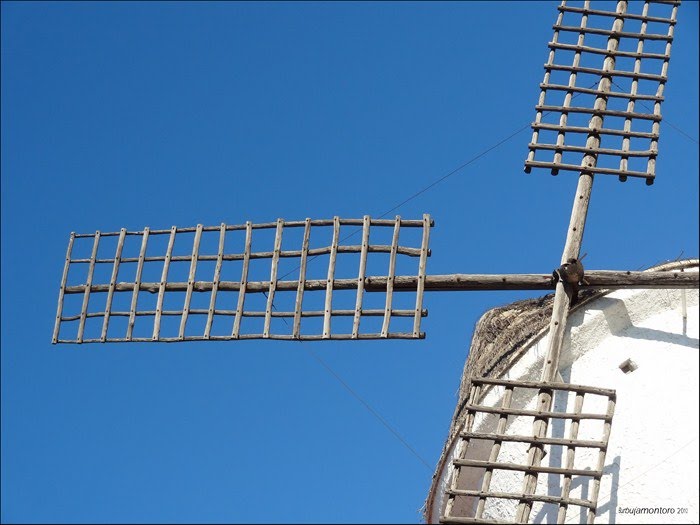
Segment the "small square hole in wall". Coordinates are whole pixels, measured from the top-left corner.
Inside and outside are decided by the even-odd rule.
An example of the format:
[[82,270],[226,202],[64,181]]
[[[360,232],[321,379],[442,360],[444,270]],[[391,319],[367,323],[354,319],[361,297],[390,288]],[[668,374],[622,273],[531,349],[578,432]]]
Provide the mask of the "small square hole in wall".
[[623,373],[628,374],[634,371],[638,368],[638,366],[634,361],[629,358],[628,358],[619,365],[620,369]]

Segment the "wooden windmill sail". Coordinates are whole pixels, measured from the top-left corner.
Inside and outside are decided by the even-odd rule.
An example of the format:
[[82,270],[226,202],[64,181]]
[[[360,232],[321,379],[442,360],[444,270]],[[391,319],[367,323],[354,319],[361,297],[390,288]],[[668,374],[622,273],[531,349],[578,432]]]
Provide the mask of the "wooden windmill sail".
[[[470,408],[473,418],[487,409],[478,405],[482,393],[493,384],[507,391],[496,435],[503,434],[508,416],[519,412],[510,406],[510,398],[523,388],[535,391],[539,397],[532,432],[517,438],[529,446],[526,465],[503,465],[496,460],[502,439],[493,439],[492,460],[484,464],[457,457],[444,523],[480,522],[487,498],[518,499],[517,522],[527,522],[532,503],[542,497],[534,494],[538,473],[561,473],[569,479],[590,474],[572,468],[576,447],[592,446],[573,437],[555,442],[546,433],[553,417],[578,421],[587,416],[604,421],[603,433],[595,444],[603,463],[614,410],[615,391],[597,386],[567,384],[557,380],[559,357],[571,299],[577,288],[678,288],[699,286],[695,273],[586,271],[568,281],[564,269],[540,274],[479,275],[459,273],[431,276],[427,271],[432,220],[427,214],[420,219],[312,219],[179,228],[82,234],[70,234],[60,289],[52,343],[137,342],[180,342],[201,340],[279,339],[304,341],[334,339],[421,339],[425,291],[498,290],[510,289],[556,290],[550,329],[550,341],[541,381],[527,383],[474,377]],[[561,264],[580,264],[580,249],[594,174],[644,178],[648,185],[654,181],[663,95],[679,1],[629,3],[621,0],[611,12],[587,2],[575,7],[564,2],[560,6],[533,129],[526,171],[537,168],[578,173],[578,184]],[[473,468],[522,472],[524,489],[517,495],[489,491],[490,473],[477,494],[460,493],[457,484],[460,473]],[[544,443],[569,447],[571,460],[557,472],[541,464]],[[588,499],[550,498],[561,507],[561,521],[572,504],[590,509],[589,522],[595,517],[596,493]],[[454,516],[451,502],[462,495],[479,498],[475,516]],[[572,392],[578,397],[573,414],[552,409],[552,398],[559,392]],[[603,414],[585,414],[580,409],[585,395],[605,397],[608,406]],[[201,264],[214,264],[213,280],[197,280]],[[323,275],[309,275],[310,258],[325,261]],[[410,308],[396,305],[398,293],[414,293]],[[380,255],[387,264],[382,273],[374,274],[368,270]],[[649,52],[644,46],[651,41],[664,43],[664,52]],[[382,294],[380,307],[367,305],[370,294]],[[273,233],[270,246],[255,244],[261,235]],[[340,305],[340,292],[350,291],[353,298]],[[468,433],[463,437],[465,451],[476,437]],[[419,232],[413,243],[402,241],[409,232]],[[665,33],[648,31],[649,24],[665,27]],[[410,274],[401,271],[408,259],[414,266]],[[649,63],[659,66],[654,74],[643,68]],[[546,123],[546,115],[558,116],[558,122]],[[650,128],[639,131],[638,122],[649,123]],[[640,28],[629,31],[625,24],[636,23]],[[658,6],[667,9],[665,14],[654,14]],[[345,257],[353,257],[349,265],[339,263]],[[601,37],[605,44],[588,42]]]

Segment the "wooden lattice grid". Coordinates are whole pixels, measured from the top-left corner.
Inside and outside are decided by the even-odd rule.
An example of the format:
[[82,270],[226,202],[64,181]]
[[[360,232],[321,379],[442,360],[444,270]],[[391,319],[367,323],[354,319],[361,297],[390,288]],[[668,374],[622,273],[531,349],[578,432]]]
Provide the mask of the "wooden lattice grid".
[[[550,51],[541,88],[525,170],[528,174],[532,168],[548,168],[554,176],[561,170],[616,175],[624,182],[628,176],[644,178],[649,185],[654,182],[664,88],[668,77],[668,68],[679,1],[623,1],[569,2],[562,0],[552,40],[549,44]],[[535,160],[538,152],[553,156]]]
[[[452,474],[446,489],[446,504],[440,523],[490,523],[517,522],[517,514],[523,505],[535,511],[534,521],[544,521],[542,514],[551,513],[558,524],[570,521],[576,508],[584,512],[586,523],[594,523],[598,497],[615,406],[616,394],[614,390],[581,385],[481,378],[472,378],[469,387],[470,393],[462,410],[467,414],[464,428],[460,433],[452,467]],[[546,412],[529,408],[543,390],[549,392],[556,401],[552,409]],[[524,493],[525,477],[548,474],[548,481],[539,480],[535,493]],[[544,421],[548,428],[546,437],[538,438],[531,432],[534,420]],[[544,450],[547,464],[527,465],[536,447]],[[495,476],[499,485],[511,490],[496,490],[492,488]],[[574,487],[581,489],[581,497],[572,497]],[[584,411],[584,399],[587,395],[586,406],[589,411]]]
[[[427,314],[423,301],[430,228],[435,224],[426,213],[422,220],[388,219],[342,219],[291,221],[280,219],[270,223],[192,227],[120,232],[70,235],[60,289],[52,343],[127,342],[260,339],[314,340],[333,339],[424,339],[419,320]],[[410,268],[417,283],[414,301],[407,292],[395,296],[394,285],[398,270]],[[264,250],[256,249],[256,240],[266,232],[269,243]],[[289,237],[296,244],[293,249],[283,249],[282,242]],[[377,237],[385,236],[387,243],[370,241],[370,230]],[[413,239],[412,245],[400,244],[400,233]],[[338,259],[354,253],[353,261],[338,265]],[[86,326],[94,319],[99,323],[90,335]],[[204,281],[200,276],[208,263],[210,272]],[[346,240],[361,237],[360,244],[345,244]],[[345,306],[339,306],[346,291],[353,296],[345,298]],[[393,326],[402,322],[406,327],[402,332]],[[96,307],[95,295],[106,299]],[[313,279],[311,268],[323,272]],[[193,318],[202,319],[196,327],[191,326]],[[81,253],[76,255],[77,244],[84,244]],[[122,319],[122,326],[114,327],[114,321]],[[81,298],[69,305],[70,298]],[[282,280],[290,274],[294,280]],[[64,335],[73,326],[73,334]]]

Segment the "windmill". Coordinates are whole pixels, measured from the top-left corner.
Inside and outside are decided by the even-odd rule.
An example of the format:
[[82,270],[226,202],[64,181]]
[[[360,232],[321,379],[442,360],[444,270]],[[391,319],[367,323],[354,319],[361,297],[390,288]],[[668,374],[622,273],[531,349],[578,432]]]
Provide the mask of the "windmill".
[[[548,363],[538,387],[543,407],[532,438],[541,440],[546,433],[553,391],[572,387],[554,381],[569,304],[576,288],[697,287],[697,276],[691,274],[589,271],[568,282],[563,267],[554,278],[551,272],[537,275],[429,275],[426,270],[432,221],[427,214],[421,220],[381,220],[369,218],[290,221],[184,228],[71,235],[59,295],[53,343],[124,342],[259,339],[315,340],[334,339],[420,339],[424,292],[448,290],[556,289]],[[623,21],[634,19],[668,24],[668,51],[675,21],[676,2],[671,16],[663,22],[644,14],[627,13],[627,2],[619,2],[617,12],[599,15],[614,20],[611,31],[581,25],[572,32],[582,35],[597,34],[608,38],[606,50],[558,42],[558,33],[567,31],[559,21],[548,71],[568,71],[574,79],[583,74],[600,77],[597,89],[552,84],[547,74],[542,93],[556,89],[566,94],[563,105],[538,105],[535,133],[526,167],[580,172],[574,208],[561,265],[580,262],[579,251],[594,174],[640,177],[653,182],[661,101],[669,52],[660,57],[647,56],[642,52],[619,51],[618,46],[624,38],[640,41],[652,36],[623,33]],[[654,95],[638,93],[639,64],[644,60],[661,60],[663,67]],[[625,130],[603,128],[605,116],[621,117],[608,108],[609,99],[628,99],[633,108],[625,112]],[[611,79],[619,80],[615,62],[617,57],[635,58],[635,69],[622,78],[633,78],[628,92],[614,91]],[[307,263],[311,257],[327,259],[325,276],[314,279],[306,278]],[[525,482],[532,486],[541,457],[541,448],[534,442]],[[388,269],[384,275],[369,275],[367,269],[378,253],[388,254]],[[338,259],[346,254],[360,255],[354,274],[341,276]],[[577,61],[590,54],[605,57],[604,68],[587,72]],[[198,263],[205,261],[215,263],[213,281],[196,281]],[[275,231],[272,250],[254,250],[256,234]],[[556,48],[575,52],[574,65],[562,66],[553,62]],[[395,292],[416,292],[412,308],[395,308]],[[559,111],[562,116],[557,129],[549,129],[540,119],[546,111]],[[576,108],[570,105],[574,92],[594,97],[593,107]],[[420,242],[410,246],[399,244],[400,234],[408,230],[420,231]],[[654,122],[652,130],[641,135],[629,128],[636,118]],[[97,257],[101,241],[117,240],[113,257]],[[415,275],[396,274],[405,259],[413,257],[418,263]],[[590,127],[571,126],[569,114],[593,115]],[[285,281],[279,266],[285,261],[297,264],[295,279]],[[270,260],[266,279],[252,278],[254,263]],[[352,290],[355,299],[344,309],[337,305],[338,291]],[[605,148],[600,136],[623,136],[621,149]],[[84,285],[68,285],[69,272],[85,268]],[[383,308],[367,308],[365,301],[370,294],[383,293]],[[140,246],[137,257],[121,257],[129,240],[136,239]],[[645,151],[631,150],[631,138],[648,138],[651,146]],[[582,21],[594,12],[587,3],[581,12],[562,4],[561,13],[579,13]],[[654,101],[653,114],[633,110],[636,100]],[[168,240],[161,254],[149,255],[148,250],[156,238]],[[74,245],[87,242],[90,246],[88,257],[73,257]],[[302,241],[293,250],[282,250],[291,230]],[[534,153],[543,150],[554,150],[554,162],[536,161]],[[346,244],[348,227],[361,232],[360,244]],[[533,500],[525,489],[519,519],[526,521],[528,504]],[[329,243],[313,248],[315,232],[328,232]],[[629,169],[630,159],[647,159],[645,172]],[[177,281],[172,270],[177,262],[188,266],[185,277]],[[599,161],[602,155],[620,159],[620,168],[610,168]],[[118,279],[128,264],[135,268],[134,280],[126,282]],[[583,133],[585,144],[564,144],[564,137]],[[153,263],[163,268],[158,279],[144,279]],[[72,312],[64,313],[64,299],[81,298]],[[554,145],[539,139],[545,130],[558,133]],[[569,153],[583,155],[582,163],[572,164],[561,161]],[[390,232],[390,241],[371,244],[370,236]],[[145,319],[151,320],[149,335],[134,335]],[[324,297],[311,308],[305,300],[315,291]],[[93,293],[105,298],[105,307],[95,311]],[[265,297],[259,310],[249,308],[251,297]],[[194,317],[205,320],[201,332],[191,332]],[[173,297],[182,298],[181,307],[168,310],[167,303]],[[208,307],[194,307],[195,296],[208,298]],[[114,330],[116,320],[126,321],[126,329],[117,335]],[[190,253],[179,255],[176,249],[184,238]],[[239,272],[236,280],[222,278],[232,267]],[[410,327],[396,331],[396,324],[409,319]],[[364,331],[374,319],[381,319],[375,330]],[[127,308],[116,307],[119,298],[127,298]],[[144,308],[145,296],[156,300],[151,307]],[[109,268],[108,276],[99,280],[99,269]],[[290,309],[278,309],[288,295]],[[230,251],[230,243],[238,243],[242,249]],[[62,335],[73,326],[76,334]],[[204,252],[207,243],[217,249]],[[85,336],[93,324],[94,336]],[[248,328],[251,321],[260,321],[254,328]],[[351,320],[342,331],[340,322]],[[220,324],[228,329],[217,332]],[[322,323],[306,324],[311,319]],[[292,322],[280,324],[282,318]]]

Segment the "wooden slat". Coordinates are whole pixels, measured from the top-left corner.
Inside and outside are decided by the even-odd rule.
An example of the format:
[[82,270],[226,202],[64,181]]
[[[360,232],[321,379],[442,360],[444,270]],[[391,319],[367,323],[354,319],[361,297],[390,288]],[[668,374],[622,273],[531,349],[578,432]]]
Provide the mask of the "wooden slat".
[[391,317],[395,273],[397,248],[400,229],[400,216],[397,215],[395,219],[396,221],[392,238],[392,249],[390,253],[389,267],[388,271],[387,282],[386,297],[385,314],[381,331],[384,338],[388,335]]
[[616,175],[623,175],[640,178],[651,179],[655,178],[653,173],[633,171],[622,171],[618,169],[608,168],[603,168],[596,166],[592,166],[584,169],[578,165],[549,162],[531,161],[526,161],[526,166],[533,167],[541,167],[559,170],[579,172],[584,171],[597,174]]
[[94,241],[86,281],[83,301],[81,309],[81,315],[78,329],[77,342],[81,343],[83,340],[84,331],[90,293],[94,271],[100,237],[100,231],[96,231],[94,235]]
[[198,259],[199,248],[202,232],[202,225],[198,225],[196,230],[193,244],[192,257],[188,277],[187,287],[179,330],[178,338],[184,339],[186,324],[188,318],[195,278]]
[[[567,474],[578,476],[582,476],[594,478],[598,478],[602,476],[602,470],[567,469],[558,467],[531,466],[504,462],[495,462],[478,460],[460,459],[454,459],[454,465],[482,468],[491,468],[510,471],[518,471],[532,473],[537,473],[558,474],[562,475]],[[524,496],[529,496],[531,493],[525,493]]]
[[307,218],[305,222],[305,226],[302,244],[300,266],[300,270],[296,295],[293,328],[293,336],[298,338],[300,335],[300,329],[302,313],[303,299],[306,277],[306,269],[309,246],[311,219]]
[[[352,340],[351,334],[333,334],[329,337],[325,337],[321,334],[307,335],[302,335],[296,339],[292,334],[276,334],[272,333],[267,340],[302,341]],[[191,336],[186,335],[183,340],[177,337],[162,337],[157,340],[151,338],[139,337],[134,337],[130,340],[123,338],[108,338],[105,342],[156,342],[171,343],[187,341],[206,341],[203,335]],[[252,340],[263,340],[262,334],[240,334],[235,338],[229,335],[221,336],[210,336],[209,341]],[[393,332],[389,334],[388,339],[407,340],[415,340],[411,332]],[[362,340],[373,340],[386,339],[388,338],[382,338],[380,333],[370,333],[368,334],[359,334],[357,339]],[[84,339],[82,343],[101,343],[100,338],[93,338],[91,339]],[[60,344],[67,343],[74,343],[78,341],[74,339],[60,339],[56,342]],[[425,335],[421,334],[421,340]]]
[[[483,476],[482,481],[481,492],[485,493],[489,491],[493,473],[493,468],[487,468]],[[507,410],[510,408],[513,394],[513,387],[507,387],[502,398],[501,408]],[[498,421],[496,431],[497,434],[504,434],[507,428],[508,418],[508,414],[501,414]],[[488,461],[491,462],[496,462],[501,448],[501,441],[495,441],[492,445]],[[479,500],[477,504],[475,515],[476,518],[482,518],[486,502],[486,496],[479,496]]]
[[138,298],[142,277],[143,268],[150,230],[148,227],[145,227],[143,233],[141,246],[136,269],[134,288],[133,290],[126,337],[129,341],[132,337],[135,324],[135,320],[137,309]]
[[[583,31],[588,34],[608,35],[608,36],[619,39],[621,38],[656,40],[662,40],[669,41],[674,38],[667,35],[657,34],[645,34],[617,31],[613,31],[596,28],[587,28]],[[572,26],[554,25],[553,29],[560,31],[575,32],[581,32],[581,28]]]
[[355,309],[353,324],[352,335],[356,338],[359,332],[359,328],[361,316],[363,313],[362,308],[364,289],[364,282],[366,274],[366,268],[370,229],[370,216],[366,214],[363,218],[362,247],[360,258],[357,285],[357,291]]
[[[587,523],[590,524],[594,523],[596,513],[597,503],[600,487],[600,478],[596,477],[593,482],[593,485],[591,489],[590,498],[594,504],[593,508],[589,510],[587,517]],[[611,422],[614,414],[616,402],[614,398],[609,398],[606,414],[608,418],[604,424],[602,440],[607,443],[609,440],[611,429]],[[605,464],[606,449],[601,449],[598,454],[598,459],[596,469],[601,473]],[[674,14],[676,9],[674,6]]]
[[609,56],[628,58],[638,58],[645,59],[662,60],[667,58],[666,54],[652,53],[631,52],[623,51],[612,51],[602,48],[598,48],[580,45],[567,44],[550,42],[548,47],[555,49],[584,52]]
[[240,328],[244,304],[247,285],[252,239],[252,224],[250,221],[246,223],[246,233],[244,254],[241,278],[235,318],[233,326],[232,335],[234,339],[240,338]]
[[[559,505],[557,520],[558,525],[566,522],[568,506],[568,499],[570,494],[572,479],[572,475],[566,474],[563,477],[561,492],[561,496],[563,500]],[[565,467],[568,471],[574,468],[575,454],[575,446],[567,445]],[[581,393],[577,393],[575,397],[574,408],[574,413],[579,415],[582,411],[583,403],[585,394]],[[579,420],[573,419],[569,431],[569,439],[574,441],[578,438]]]
[[334,284],[335,267],[337,255],[337,250],[339,239],[339,232],[340,228],[339,217],[334,217],[333,233],[332,248],[329,261],[325,301],[325,313],[323,325],[323,337],[328,339],[331,335],[331,321],[332,299]]
[[271,271],[265,315],[263,334],[263,338],[268,338],[270,333],[271,316],[274,305],[274,299],[276,287],[279,257],[279,253],[281,249],[282,235],[284,225],[284,221],[279,217],[277,221],[277,226],[274,244],[274,254],[271,263]]
[[510,386],[535,389],[562,390],[562,391],[587,393],[610,397],[615,395],[615,390],[591,386],[557,382],[525,381],[480,377],[478,378],[471,378],[471,381],[476,384],[482,384],[504,386]]
[[569,107],[565,108],[560,106],[553,106],[545,105],[543,106],[537,106],[536,109],[542,111],[560,112],[590,114],[600,116],[608,116],[646,120],[661,121],[661,115],[639,113],[630,113],[626,111],[622,111],[582,107]]
[[[554,124],[540,123],[534,122],[531,124],[532,128],[553,131],[558,131],[562,130],[568,132],[575,133],[588,134],[590,133],[590,129],[586,127],[576,126],[562,126]],[[627,132],[623,130],[615,129],[602,128],[597,131],[598,135],[624,136],[653,139],[658,138],[658,134],[643,132],[637,132],[633,131]]]
[[[557,504],[564,503],[568,505],[575,505],[587,508],[593,508],[593,503],[587,500],[572,498],[565,498],[554,496],[533,494],[527,495],[512,493],[493,491],[483,491],[460,489],[453,491],[448,490],[447,493],[454,492],[454,496],[470,496],[482,498],[491,498],[527,500],[533,502],[539,502]],[[476,515],[478,520],[481,516]]]
[[419,262],[418,279],[416,295],[416,303],[413,330],[414,336],[418,337],[420,333],[420,326],[423,309],[422,306],[425,287],[427,261],[430,230],[430,218],[429,214],[424,214],[423,218],[424,224],[421,245],[421,256]]
[[64,268],[60,285],[56,316],[53,335],[52,336],[52,344],[57,343],[59,335],[65,291],[69,271],[72,249],[75,237],[75,233],[71,232],[65,259]]
[[470,432],[463,432],[459,436],[467,438],[485,440],[494,440],[542,445],[546,444],[587,448],[606,448],[607,444],[601,441],[558,438],[551,438],[547,437],[539,438],[534,436],[520,435],[501,435],[492,433]]
[[[540,88],[546,90],[569,91],[576,93],[588,94],[597,96],[605,94],[595,89],[583,88],[575,86],[570,86],[558,84],[540,84]],[[612,91],[606,94],[608,97],[640,100],[663,101],[663,97],[659,97],[655,95],[635,94],[624,92]]]
[[[622,150],[603,148],[599,148],[593,151],[583,146],[557,145],[551,144],[530,144],[527,146],[531,149],[562,151],[566,151],[582,153],[590,153],[602,155],[633,157],[645,157],[654,156],[658,153],[657,151],[647,150],[642,151],[621,149]],[[625,140],[629,142],[629,137],[622,140]]]
[[113,297],[117,280],[123,246],[125,238],[126,229],[122,228],[118,241],[112,272],[109,284],[109,288],[106,303],[101,338],[103,342],[106,340]]
[[[453,464],[453,471],[449,483],[448,496],[444,513],[445,517],[452,518],[452,512],[458,488],[459,484],[459,478],[461,471],[461,464]],[[468,437],[466,438],[460,438],[456,446],[455,453],[455,458],[463,458],[467,452],[470,441]],[[467,403],[476,403],[480,398],[483,385],[471,383]],[[475,419],[475,412],[468,412],[465,420],[464,427],[467,431],[472,431]]]
[[216,264],[214,273],[210,303],[204,334],[205,339],[209,339],[215,312],[216,299],[219,286],[222,265],[224,253],[224,248],[226,232],[226,224],[223,222],[220,226],[220,232]]
[[509,409],[509,411],[499,408],[480,405],[465,405],[463,409],[480,412],[499,414],[505,414],[519,416],[532,416],[536,418],[553,418],[579,420],[582,419],[607,420],[607,416],[603,414],[591,413],[573,414],[544,410]]
[[675,24],[676,20],[661,17],[657,17],[644,15],[640,15],[632,13],[627,13],[621,14],[615,11],[608,11],[595,9],[574,7],[563,4],[557,7],[561,11],[585,14],[591,14],[601,16],[606,16],[614,18],[619,18],[635,20],[640,20],[650,22],[656,22],[670,24]]
[[170,235],[165,257],[161,278],[159,285],[156,312],[154,319],[154,326],[152,338],[154,340],[159,340],[160,336],[160,329],[161,315],[166,288],[168,272],[177,230],[176,226],[171,226]]

